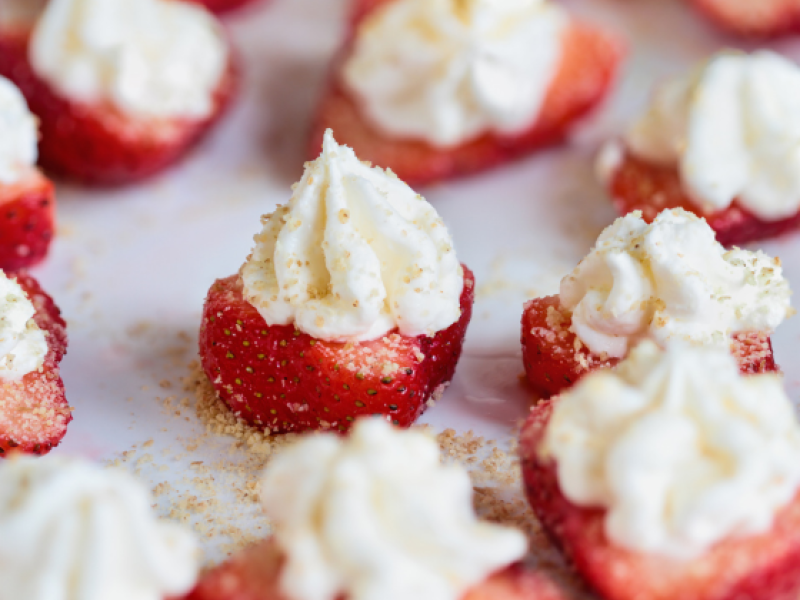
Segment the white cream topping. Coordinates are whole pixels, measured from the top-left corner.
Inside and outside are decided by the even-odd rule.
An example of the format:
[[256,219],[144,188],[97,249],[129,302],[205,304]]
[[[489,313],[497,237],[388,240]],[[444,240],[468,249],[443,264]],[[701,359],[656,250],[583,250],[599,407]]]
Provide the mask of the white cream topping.
[[7,79],[0,77],[0,184],[10,185],[18,182],[24,175],[26,171],[36,163],[38,155],[38,125],[36,119],[30,112],[23,96],[16,86]]
[[714,233],[703,219],[681,209],[663,211],[649,226],[636,211],[619,219],[600,235],[595,247],[573,272],[561,281],[560,299],[562,307],[572,312],[572,328],[580,340],[594,353],[617,358],[624,357],[631,345],[644,338],[649,338],[664,346],[669,339],[704,345],[729,346],[732,334],[745,331],[771,332],[786,318],[794,313],[790,305],[791,290],[783,275],[779,260],[758,252],[735,249],[727,252],[715,239]]
[[43,365],[48,349],[45,333],[38,326],[33,319],[35,308],[25,292],[17,282],[0,271],[0,379],[17,380],[38,369]]
[[198,574],[197,546],[190,532],[174,524],[157,521],[151,511],[152,499],[143,485],[124,472],[103,469],[81,461],[49,457],[10,460],[0,465],[0,541],[0,597],[33,600],[159,600],[189,592]]
[[359,420],[347,439],[333,434],[310,435],[280,454],[269,466],[261,485],[261,498],[274,526],[274,536],[286,559],[280,584],[284,594],[291,600],[334,600],[342,596],[355,600],[458,600],[466,591],[496,571],[524,557],[528,543],[521,532],[476,520],[472,504],[472,484],[466,471],[460,466],[442,464],[437,443],[421,432],[394,430],[381,418]]
[[555,459],[560,489],[570,501],[580,506],[606,508],[605,532],[612,543],[637,551],[686,560],[697,557],[722,540],[769,532],[777,512],[794,498],[800,484],[800,432],[792,406],[777,375],[741,376],[733,356],[723,350],[674,344],[665,352],[646,341],[615,369],[591,374],[558,399],[540,452]]
[[325,135],[321,158],[306,165],[306,170],[289,203],[267,217],[263,231],[255,237],[256,247],[241,271],[246,299],[259,311],[269,325],[291,325],[320,340],[375,340],[396,328],[403,336],[432,335],[460,319],[460,297],[464,286],[463,272],[454,250],[452,240],[442,220],[430,204],[390,172],[361,163],[350,148],[337,145],[330,130]]
[[562,33],[570,21],[563,9],[544,0],[399,0],[387,4],[368,17],[358,30],[352,53],[343,66],[343,81],[358,100],[366,116],[380,129],[397,137],[421,139],[437,146],[454,146],[486,133],[514,134],[529,127],[536,121],[560,62],[562,50]]
[[751,55],[727,52],[719,53],[687,75],[674,78],[658,90],[648,110],[626,134],[626,144],[633,154],[651,162],[678,167],[683,185],[691,198],[703,207],[715,210],[725,209],[736,199],[747,209],[764,220],[778,220],[796,214],[800,206],[800,67],[771,51],[759,51]]
[[218,24],[208,12],[194,4],[167,0],[51,0],[35,28],[30,47],[31,62],[37,74],[66,96],[76,101],[90,103],[109,101],[123,112],[139,117],[204,118],[212,112],[214,95],[227,65],[228,51],[226,42]]

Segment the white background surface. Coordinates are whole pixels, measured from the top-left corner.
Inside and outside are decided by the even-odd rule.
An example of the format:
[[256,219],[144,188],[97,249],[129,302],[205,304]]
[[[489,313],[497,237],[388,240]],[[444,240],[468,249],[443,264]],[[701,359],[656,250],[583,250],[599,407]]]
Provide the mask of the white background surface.
[[[243,98],[223,125],[184,165],[149,183],[120,191],[89,191],[60,184],[58,190],[60,230],[48,262],[33,272],[60,305],[69,323],[70,348],[62,372],[76,417],[58,454],[76,454],[107,461],[151,438],[153,454],[166,453],[177,437],[201,430],[191,410],[179,418],[167,417],[155,397],[169,394],[157,385],[163,377],[176,381],[186,373],[185,362],[165,359],[181,331],[189,333],[194,347],[204,295],[214,279],[235,273],[248,253],[261,216],[289,198],[289,186],[300,177],[310,117],[328,61],[342,35],[343,0],[276,0],[233,17],[229,22],[244,59],[246,74]],[[630,54],[623,77],[610,103],[570,145],[538,154],[485,175],[420,190],[435,206],[452,229],[460,259],[475,271],[479,293],[465,351],[454,383],[440,403],[422,419],[438,428],[472,429],[492,437],[507,437],[517,419],[524,415],[533,397],[520,382],[519,318],[525,297],[555,293],[559,279],[587,253],[598,233],[616,217],[592,172],[592,157],[600,142],[616,132],[644,102],[653,82],[734,41],[719,34],[677,0],[575,0],[566,4],[595,21],[604,23],[629,39]],[[800,318],[794,318],[774,335],[775,351],[793,399],[797,400],[800,369]],[[780,255],[795,286],[800,286],[800,234],[762,245],[767,252]],[[153,484],[179,477],[189,460],[213,461],[217,447],[201,447],[194,456],[173,458],[169,470],[146,467],[141,472]],[[776,47],[800,59],[800,45],[787,40]],[[213,559],[223,555],[218,539],[203,541]]]

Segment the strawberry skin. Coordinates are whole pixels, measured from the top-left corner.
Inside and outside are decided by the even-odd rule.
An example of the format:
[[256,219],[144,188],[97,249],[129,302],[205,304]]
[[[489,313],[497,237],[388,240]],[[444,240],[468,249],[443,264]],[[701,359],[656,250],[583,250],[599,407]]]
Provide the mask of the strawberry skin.
[[709,19],[719,26],[738,35],[748,37],[771,37],[800,31],[800,2],[796,0],[692,0],[698,9],[707,15]]
[[204,7],[211,12],[218,15],[233,12],[251,4],[253,4],[258,0],[186,0],[192,3],[200,5]]
[[662,210],[679,207],[703,217],[716,233],[717,240],[725,246],[742,245],[751,241],[769,238],[800,228],[800,212],[788,218],[775,221],[763,221],[735,201],[726,209],[718,211],[703,210],[685,194],[677,168],[654,165],[627,154],[611,176],[609,188],[616,209],[623,215],[641,209],[644,220],[651,223]]
[[[271,540],[266,540],[241,552],[225,563],[205,575],[185,600],[287,600],[279,588],[282,559],[279,551]],[[466,593],[462,600],[565,600],[565,595],[556,585],[542,574],[529,571],[517,563],[495,574]]]
[[28,58],[29,31],[7,31],[0,33],[0,73],[18,86],[27,100],[30,110],[40,120],[39,164],[50,173],[85,184],[110,186],[128,184],[148,177],[180,161],[220,119],[235,96],[238,85],[238,67],[233,56],[214,96],[214,110],[204,119],[140,118],[125,115],[109,103],[93,104],[74,102],[57,93],[33,71]]
[[725,541],[715,546],[703,557],[684,563],[629,551],[611,544],[605,536],[603,524],[605,510],[577,507],[561,494],[554,461],[539,458],[538,451],[554,406],[558,398],[534,406],[522,432],[520,446],[524,481],[528,498],[535,513],[550,537],[591,587],[605,600],[795,600],[800,592],[800,496],[778,514],[772,530],[765,534],[743,539]]
[[[586,116],[599,105],[610,89],[623,54],[622,45],[618,40],[587,25],[575,23],[564,34],[561,65],[548,93],[538,119],[528,130],[512,136],[487,134],[471,142],[452,148],[438,148],[421,141],[398,139],[386,136],[364,119],[357,103],[339,83],[339,61],[335,61],[327,90],[318,108],[308,152],[309,159],[319,156],[325,129],[332,128],[341,144],[352,147],[360,158],[383,168],[389,168],[412,187],[450,178],[469,175],[487,169],[563,140],[576,121]],[[370,0],[362,5],[357,2],[354,11],[354,24],[382,1]]]
[[[525,306],[522,318],[521,339],[524,365],[528,381],[536,393],[544,399],[556,395],[575,384],[580,378],[595,370],[614,367],[620,359],[598,357],[592,354],[569,329],[571,325],[571,315],[561,310],[558,295],[530,300]],[[743,374],[754,374],[780,371],[775,364],[770,337],[757,332],[735,333],[730,350],[736,359]]]
[[7,381],[0,379],[0,458],[16,453],[43,455],[58,445],[66,433],[67,427],[72,418],[71,410],[65,396],[63,383],[59,371],[59,364],[66,352],[67,346],[66,325],[52,299],[39,286],[35,279],[23,271],[13,275],[37,309],[33,318],[39,327],[47,333],[48,352],[41,370],[32,372],[18,381]]
[[434,336],[408,337],[392,334],[371,342],[337,343],[318,340],[289,326],[268,326],[256,309],[243,298],[241,280],[237,275],[217,281],[211,288],[206,300],[200,334],[200,353],[203,367],[221,399],[238,415],[252,425],[275,432],[295,432],[320,429],[347,430],[359,415],[385,415],[396,425],[407,428],[426,410],[429,398],[436,397],[452,379],[460,355],[474,300],[474,277],[464,266],[465,283],[461,298],[460,320]]
[[7,272],[28,268],[37,264],[46,257],[55,230],[55,193],[53,184],[36,169],[31,169],[18,183],[7,185],[0,184],[0,269]]

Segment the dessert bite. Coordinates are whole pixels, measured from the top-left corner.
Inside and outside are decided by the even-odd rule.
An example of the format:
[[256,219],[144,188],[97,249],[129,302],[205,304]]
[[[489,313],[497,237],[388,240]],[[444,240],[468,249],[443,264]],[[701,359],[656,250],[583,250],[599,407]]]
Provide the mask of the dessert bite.
[[595,247],[561,283],[559,295],[531,300],[525,305],[522,321],[523,356],[528,382],[545,398],[559,393],[589,372],[615,366],[639,340],[650,339],[663,346],[676,339],[693,345],[720,347],[731,352],[743,374],[777,371],[769,335],[792,313],[789,284],[783,277],[780,259],[736,248],[727,252],[714,238],[714,233],[703,219],[681,209],[663,211],[649,225],[638,211],[618,219],[599,236]]
[[800,31],[800,0],[692,0],[693,3],[715,23],[721,27],[731,32],[742,36],[753,37],[770,37]]
[[200,333],[200,352],[203,368],[223,402],[250,424],[276,433],[328,428],[346,431],[358,415],[383,415],[398,426],[409,426],[444,390],[454,375],[475,298],[473,274],[458,261],[450,234],[434,208],[394,174],[361,162],[351,148],[339,145],[328,130],[321,157],[309,163],[288,204],[263,218],[264,229],[255,239],[257,245],[237,275],[214,282],[207,296]]
[[623,53],[621,44],[616,38],[571,18],[561,7],[546,0],[501,1],[471,0],[362,0],[354,3],[351,35],[332,66],[329,84],[319,107],[310,146],[310,156],[318,155],[325,129],[331,128],[363,159],[390,170],[412,186],[481,171],[563,139],[577,122],[596,108],[609,91]]
[[14,271],[36,265],[46,257],[55,230],[55,197],[54,186],[35,166],[37,158],[38,128],[36,119],[30,112],[20,91],[7,79],[0,77],[0,270]]
[[395,430],[381,418],[360,419],[348,438],[327,434],[304,437],[272,460],[261,482],[261,500],[274,528],[272,538],[241,553],[203,578],[188,600],[348,600],[403,599],[458,600],[558,600],[564,596],[544,575],[527,571],[518,563],[527,553],[527,541],[520,531],[477,520],[472,503],[472,482],[462,466],[443,464],[436,442],[421,432]]
[[533,408],[522,432],[520,449],[527,496],[545,530],[588,584],[605,600],[714,600],[795,598],[800,591],[800,432],[793,408],[776,373],[742,377],[735,360],[724,349],[673,344],[663,351],[651,342],[642,343],[614,370],[594,373],[562,395]]
[[180,160],[220,118],[235,93],[237,74],[233,53],[222,27],[206,10],[190,3],[167,0],[50,0],[32,26],[6,24],[0,27],[0,72],[20,88],[41,125],[40,165],[54,174],[89,184],[119,185],[145,178]]
[[66,325],[55,303],[40,287],[37,281],[25,272],[7,275],[0,271],[0,459],[17,453],[43,455],[59,444],[66,433],[68,424],[72,419],[71,409],[66,399],[63,382],[60,376],[59,365],[67,349]]
[[704,217],[717,234],[717,239],[726,246],[774,236],[800,227],[800,115],[796,109],[800,102],[800,67],[771,51],[759,51],[751,55],[735,52],[721,52],[687,73],[668,81],[657,90],[648,109],[628,130],[621,141],[611,142],[602,152],[598,161],[598,171],[621,215],[639,209],[648,222],[666,208],[682,207]]
[[137,600],[166,600],[188,592],[197,579],[199,549],[191,532],[176,524],[158,521],[150,510],[154,500],[142,484],[126,472],[102,468],[80,460],[49,457],[43,459],[21,458],[0,464],[0,538],[6,542],[0,546],[0,587],[3,598],[82,600],[118,599]]

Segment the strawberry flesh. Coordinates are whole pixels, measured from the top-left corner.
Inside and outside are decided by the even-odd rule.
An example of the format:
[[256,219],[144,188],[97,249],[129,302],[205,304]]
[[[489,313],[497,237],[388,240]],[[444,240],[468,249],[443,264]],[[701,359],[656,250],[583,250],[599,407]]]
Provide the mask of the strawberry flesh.
[[17,381],[0,380],[0,457],[7,457],[15,453],[43,455],[59,444],[66,433],[68,424],[72,419],[71,410],[65,396],[63,383],[59,371],[59,364],[66,352],[67,344],[66,325],[52,299],[39,286],[35,279],[23,271],[13,276],[24,290],[36,308],[34,319],[39,327],[47,334],[48,352],[41,370],[32,372]]
[[251,4],[253,4],[258,0],[185,0],[204,7],[211,12],[215,14],[220,15],[233,12]]
[[89,104],[72,101],[58,93],[35,73],[28,59],[30,32],[5,30],[0,33],[0,73],[18,86],[27,100],[30,110],[40,121],[39,163],[47,171],[58,176],[93,185],[123,185],[143,179],[163,170],[182,159],[204,136],[225,112],[235,95],[238,78],[237,62],[232,58],[214,96],[214,108],[208,117],[202,119],[142,118],[127,116],[110,103]]
[[[527,378],[534,391],[543,398],[554,396],[570,387],[587,374],[598,369],[610,368],[618,363],[619,359],[603,358],[593,354],[577,337],[571,330],[571,315],[562,309],[557,295],[530,300],[525,306],[522,319],[521,341],[523,350],[523,357]],[[735,357],[743,374],[754,374],[780,371],[775,363],[770,338],[766,334],[758,332],[743,332],[734,335],[731,345],[731,352]]]
[[385,415],[397,426],[408,427],[427,409],[429,399],[436,400],[453,376],[461,351],[474,300],[474,279],[471,272],[464,266],[465,284],[461,299],[461,317],[457,322],[434,336],[405,337],[392,332],[378,341],[339,343],[317,340],[289,326],[269,326],[255,308],[243,298],[241,279],[237,276],[219,280],[212,286],[206,300],[200,334],[200,351],[203,367],[221,399],[238,415],[254,426],[276,432],[295,432],[318,429],[347,430],[356,418],[363,415]]
[[[383,134],[364,118],[358,104],[339,82],[340,61],[334,63],[327,91],[318,109],[308,152],[310,157],[318,157],[324,133],[329,128],[333,129],[339,142],[352,148],[360,158],[383,168],[389,168],[412,187],[449,178],[468,175],[500,164],[563,140],[577,120],[588,115],[602,101],[609,91],[623,53],[621,45],[616,39],[587,25],[575,23],[564,34],[561,65],[549,91],[538,119],[530,128],[516,135],[487,134],[473,141],[451,148],[437,148],[422,141],[398,139]],[[363,6],[356,2],[353,20],[357,22],[376,6],[383,3],[372,0]]]
[[31,169],[20,181],[13,184],[0,184],[0,269],[9,272],[31,267],[42,261],[47,255],[55,228],[55,193],[53,184],[37,170]]
[[538,451],[554,406],[559,400],[555,398],[534,407],[522,431],[520,447],[524,481],[528,498],[535,513],[549,536],[589,585],[605,600],[785,600],[796,599],[800,590],[800,495],[778,514],[772,529],[767,533],[742,539],[723,541],[701,557],[687,562],[680,562],[635,552],[613,545],[606,537],[604,531],[605,510],[578,507],[565,498],[558,484],[556,466],[553,461],[540,458]]
[[796,0],[693,0],[694,4],[712,21],[719,26],[733,33],[747,37],[772,37],[800,31],[800,1]]
[[[239,553],[227,562],[206,574],[185,600],[288,600],[281,592],[279,583],[282,564],[282,555],[271,540],[266,540]],[[496,573],[467,592],[461,600],[564,600],[565,595],[554,583],[541,573],[530,571],[517,564]]]
[[717,211],[704,210],[689,198],[682,185],[677,168],[654,165],[627,154],[612,175],[609,187],[616,209],[623,215],[640,210],[645,221],[652,222],[661,211],[679,207],[703,217],[716,233],[717,241],[726,246],[741,245],[751,241],[769,238],[800,228],[800,211],[791,217],[774,221],[765,221],[754,215],[735,200],[729,208]]

